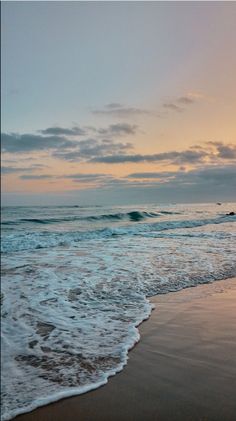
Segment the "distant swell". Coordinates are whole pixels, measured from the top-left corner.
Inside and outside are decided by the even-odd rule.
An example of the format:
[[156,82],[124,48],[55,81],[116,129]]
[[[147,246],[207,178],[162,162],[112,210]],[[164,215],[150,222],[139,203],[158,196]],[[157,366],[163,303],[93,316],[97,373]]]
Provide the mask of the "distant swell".
[[62,246],[75,246],[77,242],[115,236],[122,236],[127,235],[131,236],[136,235],[145,235],[158,236],[158,233],[169,230],[184,229],[189,229],[211,224],[220,224],[230,222],[236,222],[236,216],[219,216],[221,217],[207,219],[193,220],[167,221],[124,226],[121,227],[97,229],[83,232],[82,231],[56,232],[32,232],[28,231],[19,233],[18,235],[10,234],[2,239],[1,248],[1,252],[13,252],[17,251]]
[[10,225],[24,223],[46,224],[80,221],[102,221],[106,220],[111,221],[116,221],[127,220],[136,222],[142,220],[149,218],[155,218],[160,217],[164,215],[173,215],[180,214],[176,212],[164,211],[155,212],[137,211],[131,211],[124,213],[105,214],[99,215],[92,215],[84,217],[85,216],[75,216],[59,218],[42,218],[44,219],[36,218],[22,218],[18,220],[14,220],[3,221],[1,225]]

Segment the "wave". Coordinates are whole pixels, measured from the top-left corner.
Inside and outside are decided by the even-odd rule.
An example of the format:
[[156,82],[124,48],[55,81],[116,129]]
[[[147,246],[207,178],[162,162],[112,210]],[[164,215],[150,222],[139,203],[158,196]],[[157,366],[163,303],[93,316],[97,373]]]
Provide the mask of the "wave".
[[120,213],[96,215],[82,216],[74,216],[51,218],[23,218],[16,220],[11,220],[3,221],[1,225],[9,225],[25,223],[42,224],[47,224],[64,222],[85,221],[102,221],[106,220],[115,221],[127,220],[136,222],[142,220],[149,218],[154,218],[159,217],[165,215],[175,215],[180,213],[178,212],[162,211],[156,212],[138,211],[133,211],[123,213],[121,211]]
[[38,232],[26,231],[15,234],[11,233],[2,238],[1,247],[1,253],[15,252],[23,250],[27,250],[53,247],[60,246],[76,246],[76,243],[81,241],[88,240],[100,239],[113,236],[136,235],[158,235],[160,232],[168,230],[189,229],[211,224],[220,224],[230,222],[236,222],[236,216],[222,216],[215,218],[194,220],[168,221],[149,223],[112,228],[97,229],[83,232],[83,231],[52,232],[44,231]]
[[162,211],[156,212],[136,211],[130,211],[132,212],[122,213],[110,214],[106,214],[98,216],[90,216],[85,219],[92,220],[113,220],[111,221],[118,220],[127,220],[134,221],[134,222],[149,218],[154,218],[159,217],[166,214],[178,214],[175,212],[170,212]]

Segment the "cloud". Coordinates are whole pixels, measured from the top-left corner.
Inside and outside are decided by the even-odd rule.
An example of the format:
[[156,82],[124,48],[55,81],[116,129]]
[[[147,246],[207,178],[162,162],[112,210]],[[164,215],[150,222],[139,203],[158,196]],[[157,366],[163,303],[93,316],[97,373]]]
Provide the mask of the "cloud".
[[199,100],[203,98],[203,95],[202,95],[195,93],[187,93],[187,94],[176,98],[170,101],[166,102],[163,103],[162,106],[164,108],[171,111],[181,112],[185,110],[188,106],[193,104],[197,102]]
[[112,116],[120,118],[127,118],[142,115],[146,115],[153,114],[153,112],[149,110],[141,108],[135,107],[128,107],[118,103],[112,103],[104,106],[104,108],[100,109],[92,110],[93,114],[104,115]]
[[91,162],[109,163],[111,164],[129,162],[138,163],[143,162],[147,162],[168,161],[176,164],[191,163],[195,163],[202,162],[203,158],[207,155],[207,152],[203,150],[187,150],[181,152],[173,151],[164,153],[144,155],[140,154],[126,155],[127,154],[112,155],[96,157],[91,159]]
[[193,98],[193,101],[203,100],[207,100],[211,99],[211,98],[202,92],[196,91],[191,91],[187,93],[187,97],[191,98],[192,100]]
[[79,179],[88,178],[94,179],[95,178],[107,177],[108,175],[109,174],[99,173],[75,173],[73,174],[65,175],[62,177],[67,178],[75,178]]
[[176,100],[180,103],[185,105],[189,105],[194,103],[196,101],[190,96],[183,96],[181,97],[180,97]]
[[220,164],[227,159],[229,163],[235,161],[236,155],[236,146],[232,145],[224,144],[220,142],[207,142],[206,144],[200,145],[196,145],[184,151],[173,151],[155,154],[130,154],[126,153],[97,156],[91,159],[90,162],[97,162],[101,163],[114,164],[130,162],[134,163],[151,162],[166,162],[169,164],[180,165],[180,166],[188,164],[191,165],[207,164],[212,163],[218,163]]
[[[232,201],[236,199],[235,192],[236,166],[213,166],[203,167],[189,171],[178,171],[170,173],[172,178],[164,178],[160,180],[147,179],[133,180],[132,177],[127,176],[127,178],[107,180],[100,188],[79,189],[75,190],[73,194],[80,199],[80,203],[105,204],[116,204],[125,203],[130,204],[171,202],[184,203],[192,202],[227,201]],[[161,174],[157,172],[157,177]],[[166,176],[170,175],[167,171]]]
[[68,136],[82,136],[86,134],[85,130],[77,126],[74,126],[74,127],[70,129],[57,126],[53,126],[43,130],[40,130],[38,131],[45,135],[54,135],[59,136],[63,135]]
[[127,175],[126,180],[120,180],[116,183],[111,180],[107,185],[113,195],[119,194],[120,201],[125,199],[130,202],[134,197],[136,201],[140,200],[145,202],[157,200],[184,202],[189,201],[220,200],[224,199],[232,201],[236,199],[235,187],[236,181],[236,167],[232,165],[224,166],[208,166],[188,171],[164,172],[151,173],[149,178],[148,173],[137,173]]
[[149,115],[157,117],[163,117],[163,109],[166,111],[170,111],[181,112],[185,110],[189,106],[204,98],[203,94],[195,92],[188,92],[188,93],[170,100],[166,101],[161,104],[161,109],[159,113],[157,110],[152,110],[143,108],[135,107],[129,107],[119,103],[114,102],[114,103],[107,104],[102,108],[92,110],[93,114],[112,116],[119,118],[127,118],[139,116],[144,115]]
[[1,167],[1,171],[2,175],[7,174],[11,174],[24,172],[35,171],[39,169],[42,169],[46,167],[45,165],[38,164],[34,164],[30,167],[19,167],[7,166],[3,166]]
[[75,147],[76,143],[64,137],[60,136],[46,136],[31,134],[4,133],[2,133],[2,148],[3,152],[14,153],[16,152],[21,153],[25,153],[37,151],[47,150],[61,148],[68,148]]
[[4,174],[11,174],[25,171],[26,169],[23,167],[18,167],[6,166],[2,166],[1,168],[1,172],[2,176]]
[[224,159],[232,159],[236,158],[236,146],[232,147],[222,145],[218,147],[219,156]]
[[218,157],[222,158],[223,159],[230,159],[228,160],[235,159],[236,157],[236,145],[228,145],[224,144],[221,142],[208,142],[209,145],[213,145],[216,148]]
[[174,103],[164,103],[163,106],[164,108],[175,111],[180,112],[184,111],[183,110],[183,109],[184,108],[180,107]]
[[[76,203],[95,204],[148,203],[172,202],[185,203],[189,202],[220,201],[235,201],[236,167],[233,165],[209,165],[199,167],[189,171],[174,171],[133,173],[121,178],[117,178],[109,174],[97,173],[92,174],[78,173],[63,175],[62,176],[45,174],[39,175],[26,175],[22,176],[23,180],[58,179],[71,179],[77,188],[73,190],[61,191],[60,200],[68,202],[67,195],[70,195],[69,201]],[[50,200],[54,203],[53,194]]]
[[[107,128],[101,128],[99,129],[92,127],[86,129],[94,132],[93,133],[94,137],[81,140],[70,139],[73,130],[73,137],[78,133],[77,128],[71,129],[66,129],[57,127],[53,127],[43,130],[43,134],[34,134],[2,133],[2,151],[6,153],[28,153],[42,151],[48,151],[55,157],[64,159],[73,160],[73,155],[77,159],[84,159],[87,157],[93,157],[105,154],[120,153],[133,147],[131,143],[127,142],[123,143],[114,141],[114,138],[126,135],[134,135],[138,126],[125,123],[110,124]],[[55,134],[48,134],[54,132]]]
[[73,174],[62,176],[64,178],[71,179],[75,182],[82,183],[87,183],[96,182],[105,181],[109,179],[113,178],[113,177],[107,174],[99,173],[92,173],[94,174],[89,173],[85,174],[86,173],[77,173]]
[[132,173],[127,176],[128,178],[141,179],[164,179],[168,178],[175,177],[176,173],[177,172],[140,172],[136,173]]
[[210,194],[214,191],[216,193],[221,194],[224,189],[227,191],[231,190],[232,197],[231,198],[233,201],[235,198],[236,166],[225,166],[209,166],[196,169],[190,171],[182,172],[176,172],[172,179],[166,179],[164,186],[170,189],[174,189],[175,188],[184,191],[184,190],[189,191],[193,189],[192,191],[203,192]]
[[55,177],[54,175],[46,174],[35,175],[31,174],[24,174],[26,175],[21,175],[19,178],[23,180],[38,180],[54,178]]
[[115,154],[119,154],[124,152],[133,148],[132,144],[128,142],[124,143],[118,142],[113,142],[112,140],[106,139],[99,140],[95,139],[87,139],[77,143],[77,150],[71,151],[55,151],[53,154],[54,157],[70,161],[75,161],[88,160],[95,159],[106,154],[113,156]]
[[113,124],[108,126],[108,128],[104,129],[93,129],[98,133],[104,135],[112,136],[114,135],[118,136],[127,135],[133,135],[136,133],[138,125],[133,125],[126,123],[119,123],[117,124]]
[[123,106],[122,104],[118,103],[117,103],[113,102],[115,103],[110,103],[105,106],[107,109],[113,109],[122,108]]
[[[126,123],[118,123],[116,124],[111,124],[106,128],[101,128],[99,129],[95,127],[90,126],[85,129],[77,126],[75,126],[70,129],[63,127],[56,126],[52,127],[48,127],[47,129],[41,130],[37,130],[44,135],[63,136],[85,136],[89,130],[98,134],[111,136],[118,135],[116,136],[127,135],[132,135],[136,133],[137,126]],[[119,104],[109,104],[112,110]]]
[[233,165],[229,165],[227,166],[211,166],[190,171],[191,172],[183,173],[179,174],[179,179],[180,181],[184,179],[190,181],[190,180],[194,183],[198,184],[200,182],[205,185],[214,184],[217,186],[224,185],[231,185],[235,187],[236,183],[236,167]]
[[210,166],[202,167],[188,171],[155,172],[145,173],[133,173],[128,175],[127,178],[136,179],[140,179],[145,180],[150,179],[150,186],[153,185],[159,186],[161,184],[158,182],[156,183],[155,179],[165,180],[165,186],[172,186],[170,187],[178,186],[180,187],[194,185],[198,185],[206,186],[213,185],[217,186],[228,185],[235,186],[236,180],[236,167],[232,165],[223,165],[221,166]]
[[61,175],[55,174],[24,174],[19,177],[20,179],[25,180],[32,180],[55,179],[61,180],[62,179],[70,179],[74,182],[81,183],[91,183],[104,181],[105,182],[114,178],[110,175],[109,174],[99,173],[74,173],[72,174]]

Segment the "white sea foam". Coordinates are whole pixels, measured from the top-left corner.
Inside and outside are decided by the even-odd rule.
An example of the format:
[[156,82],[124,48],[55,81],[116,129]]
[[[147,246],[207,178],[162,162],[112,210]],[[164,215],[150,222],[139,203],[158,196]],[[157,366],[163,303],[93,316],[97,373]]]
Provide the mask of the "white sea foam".
[[[89,236],[88,231],[84,230],[84,237],[77,241],[77,231],[47,232],[42,231],[23,233],[14,226],[14,233],[5,232],[4,237],[10,244],[3,256],[2,300],[3,420],[9,419],[18,414],[67,396],[83,393],[107,382],[108,377],[121,370],[126,363],[128,350],[139,340],[137,325],[151,313],[151,306],[146,297],[158,293],[164,293],[235,275],[235,260],[236,250],[234,218],[217,215],[215,211],[195,208],[193,214],[182,215],[182,209],[176,208],[176,220],[173,220],[173,212],[161,222],[147,224],[133,223],[123,227],[103,226],[99,230],[116,230],[116,235],[103,235]],[[20,245],[20,239],[32,241],[27,249],[21,250],[14,242],[15,237]],[[48,247],[36,249],[40,236],[46,236]],[[201,223],[196,223],[196,213],[202,211]],[[67,237],[66,242],[59,242],[57,235]],[[12,234],[12,245],[8,236]]]

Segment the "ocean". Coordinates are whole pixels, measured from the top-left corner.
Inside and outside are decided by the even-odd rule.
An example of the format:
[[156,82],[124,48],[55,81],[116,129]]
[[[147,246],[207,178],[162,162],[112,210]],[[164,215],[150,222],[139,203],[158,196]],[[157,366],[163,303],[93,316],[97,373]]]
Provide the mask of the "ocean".
[[111,207],[100,206],[6,207],[2,209],[2,240],[1,245],[2,267],[1,309],[2,313],[2,420],[9,420],[15,416],[64,397],[83,393],[105,384],[110,376],[122,370],[128,359],[128,351],[139,339],[138,325],[150,316],[152,306],[147,297],[228,278],[236,275],[236,215],[226,215],[236,209],[236,203],[218,204],[176,205],[151,205]]

